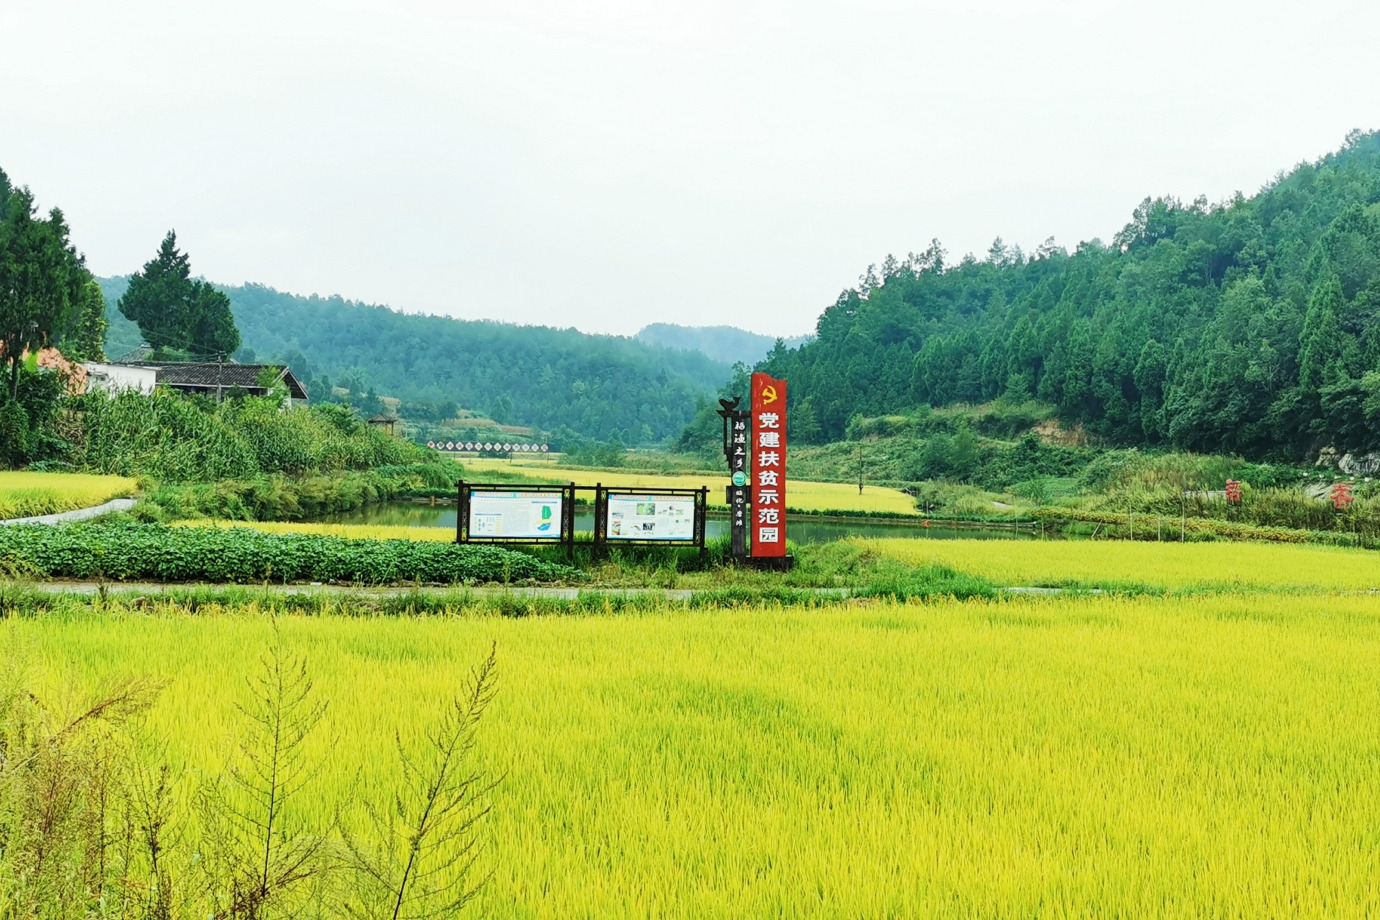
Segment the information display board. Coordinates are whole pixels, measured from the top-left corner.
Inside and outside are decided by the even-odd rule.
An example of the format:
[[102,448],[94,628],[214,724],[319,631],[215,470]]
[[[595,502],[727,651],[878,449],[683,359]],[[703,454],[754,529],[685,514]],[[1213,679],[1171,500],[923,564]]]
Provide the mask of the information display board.
[[608,491],[605,501],[605,519],[604,537],[610,541],[647,541],[692,543],[697,541],[697,500],[694,494],[675,495]]
[[561,491],[474,491],[468,497],[468,538],[475,539],[547,540],[558,542],[563,539],[564,497]]

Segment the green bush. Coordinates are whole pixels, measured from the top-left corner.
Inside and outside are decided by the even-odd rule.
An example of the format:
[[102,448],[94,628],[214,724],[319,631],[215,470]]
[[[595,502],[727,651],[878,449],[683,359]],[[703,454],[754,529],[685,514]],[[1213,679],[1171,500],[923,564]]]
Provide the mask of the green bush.
[[59,526],[25,525],[0,528],[0,568],[31,570],[45,577],[173,582],[334,582],[374,584],[405,582],[442,583],[563,580],[578,577],[572,569],[499,547],[466,546],[426,541],[390,540],[350,540],[334,537],[296,534],[269,534],[246,528],[174,527],[156,524],[110,522]]

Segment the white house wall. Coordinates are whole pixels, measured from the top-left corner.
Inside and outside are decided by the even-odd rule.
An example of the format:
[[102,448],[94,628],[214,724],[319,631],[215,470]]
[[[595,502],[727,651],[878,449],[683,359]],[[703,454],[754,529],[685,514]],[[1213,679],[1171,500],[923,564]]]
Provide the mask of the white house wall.
[[113,394],[122,392],[133,391],[146,395],[151,395],[156,387],[157,373],[156,368],[125,365],[116,365],[91,362],[86,362],[82,365],[88,372],[88,390],[97,389]]

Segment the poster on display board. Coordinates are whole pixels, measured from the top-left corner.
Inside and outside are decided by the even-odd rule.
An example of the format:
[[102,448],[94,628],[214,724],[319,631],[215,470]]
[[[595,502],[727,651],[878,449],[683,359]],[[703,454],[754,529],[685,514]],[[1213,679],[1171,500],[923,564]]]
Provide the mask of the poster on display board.
[[563,496],[561,492],[519,491],[478,491],[470,493],[468,512],[468,534],[472,538],[539,540],[547,539],[558,541],[562,540]]
[[692,495],[670,495],[609,492],[607,496],[605,536],[609,541],[622,540],[684,542],[695,542],[696,498]]

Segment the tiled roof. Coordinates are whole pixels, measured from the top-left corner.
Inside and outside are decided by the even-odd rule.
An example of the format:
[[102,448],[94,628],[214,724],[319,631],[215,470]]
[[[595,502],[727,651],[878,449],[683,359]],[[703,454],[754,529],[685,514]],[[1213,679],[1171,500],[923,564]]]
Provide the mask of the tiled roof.
[[277,379],[285,384],[292,399],[304,400],[308,398],[306,390],[288,368],[278,365],[226,363],[174,363],[164,364],[142,361],[126,363],[153,368],[157,373],[157,384],[181,388],[219,388],[263,389],[259,381],[265,369],[273,371]]
[[154,350],[149,345],[140,345],[134,349],[120,356],[110,360],[108,363],[115,364],[132,364],[145,363]]

